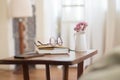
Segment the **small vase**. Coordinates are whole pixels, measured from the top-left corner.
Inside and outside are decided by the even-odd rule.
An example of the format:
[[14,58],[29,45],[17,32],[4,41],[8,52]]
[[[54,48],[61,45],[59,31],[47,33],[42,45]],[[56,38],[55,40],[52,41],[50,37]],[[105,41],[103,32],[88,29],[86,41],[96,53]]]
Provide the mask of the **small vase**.
[[87,47],[86,36],[85,32],[81,31],[80,32],[76,32],[75,37],[76,35],[75,40],[75,51],[87,51]]

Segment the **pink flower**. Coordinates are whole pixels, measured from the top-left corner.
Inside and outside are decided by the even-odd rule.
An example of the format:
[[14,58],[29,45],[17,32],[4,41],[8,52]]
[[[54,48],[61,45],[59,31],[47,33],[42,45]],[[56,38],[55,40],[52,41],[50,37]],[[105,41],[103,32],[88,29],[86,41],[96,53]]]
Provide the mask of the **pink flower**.
[[85,31],[85,30],[88,25],[86,22],[80,22],[75,26],[74,30],[77,32],[81,31]]

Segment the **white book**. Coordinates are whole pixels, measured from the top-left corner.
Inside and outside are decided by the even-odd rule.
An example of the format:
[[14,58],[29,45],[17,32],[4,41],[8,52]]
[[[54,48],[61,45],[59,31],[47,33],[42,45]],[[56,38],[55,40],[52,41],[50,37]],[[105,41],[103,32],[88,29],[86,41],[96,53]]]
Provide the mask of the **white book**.
[[37,52],[41,54],[68,54],[69,53],[69,49],[67,48],[56,48],[48,49],[50,48],[45,48],[43,49],[37,49]]

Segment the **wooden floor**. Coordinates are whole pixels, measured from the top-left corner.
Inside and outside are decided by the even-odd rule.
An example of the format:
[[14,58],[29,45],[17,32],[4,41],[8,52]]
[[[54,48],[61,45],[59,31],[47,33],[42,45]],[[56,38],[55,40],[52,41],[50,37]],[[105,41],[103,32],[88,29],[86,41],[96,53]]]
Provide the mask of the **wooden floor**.
[[[22,75],[22,73],[16,73],[18,74],[12,73],[15,71],[9,70],[0,70],[0,80],[23,80]],[[46,80],[45,73],[45,69],[31,69],[30,72],[30,80]],[[62,80],[62,69],[57,67],[52,67],[50,68],[51,72],[51,80]],[[76,76],[77,72],[75,66],[74,68],[70,68],[69,71],[69,80],[77,80],[77,74]]]

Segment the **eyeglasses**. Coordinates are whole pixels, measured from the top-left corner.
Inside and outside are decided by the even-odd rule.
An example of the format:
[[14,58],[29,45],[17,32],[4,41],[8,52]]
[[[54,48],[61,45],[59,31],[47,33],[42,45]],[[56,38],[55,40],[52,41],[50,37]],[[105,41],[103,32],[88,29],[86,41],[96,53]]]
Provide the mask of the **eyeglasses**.
[[49,42],[45,44],[39,41],[38,42],[40,45],[45,46],[62,46],[63,42],[62,38],[60,36],[55,39],[54,37],[50,37]]

